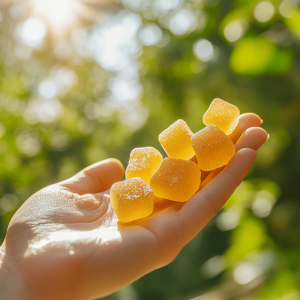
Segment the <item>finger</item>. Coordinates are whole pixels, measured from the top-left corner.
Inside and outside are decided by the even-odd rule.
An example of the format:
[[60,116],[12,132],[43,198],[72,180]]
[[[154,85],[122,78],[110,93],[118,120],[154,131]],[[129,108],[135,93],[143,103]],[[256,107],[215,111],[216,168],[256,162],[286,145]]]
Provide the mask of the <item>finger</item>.
[[[252,149],[256,151],[268,140],[269,136],[267,132],[263,129],[259,127],[255,127],[253,128],[248,128],[242,135],[237,142],[235,146],[236,151],[240,151],[239,150],[244,148],[248,148]],[[214,178],[225,168],[221,167],[211,172],[205,179],[201,184],[200,189],[201,189],[205,186]]]
[[80,195],[88,193],[97,193],[102,192],[109,189],[112,185],[114,183],[121,180],[124,174],[124,168],[121,162],[116,159],[111,158],[99,162],[92,165],[84,169],[72,177],[58,184],[60,186],[66,187],[68,189],[72,192],[80,194]]
[[189,201],[184,204],[182,208],[178,213],[182,223],[184,235],[184,245],[195,236],[211,219],[220,209],[234,191],[240,184],[249,171],[254,162],[256,155],[256,150],[248,149],[242,149],[237,152],[233,158],[221,173],[208,185],[199,192],[194,195]]
[[257,115],[253,113],[246,113],[239,116],[239,122],[233,133],[230,135],[229,136],[232,140],[234,144],[235,144],[240,137],[248,128],[253,127],[257,127],[261,126],[262,122],[262,119]]
[[262,128],[258,127],[251,127],[253,128],[248,128],[240,137],[236,143],[235,148],[236,152],[237,151],[244,148],[248,148],[252,149],[256,151],[268,140],[269,136],[267,132]]

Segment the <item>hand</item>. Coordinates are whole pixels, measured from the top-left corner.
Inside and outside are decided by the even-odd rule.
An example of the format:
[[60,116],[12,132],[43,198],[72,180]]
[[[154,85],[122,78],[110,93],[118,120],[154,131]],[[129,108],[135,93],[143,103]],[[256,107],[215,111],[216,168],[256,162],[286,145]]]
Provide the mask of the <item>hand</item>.
[[[263,129],[256,127],[261,125],[261,119],[253,114],[245,114],[240,117],[239,125],[231,137],[236,144],[237,153],[219,175],[207,177],[205,186],[186,203],[176,203],[168,201],[158,204],[153,214],[147,218],[127,224],[120,224],[110,205],[109,196],[104,193],[113,183],[123,179],[124,169],[120,162],[114,159],[109,159],[95,164],[83,170],[70,179],[43,189],[32,196],[23,204],[13,217],[9,225],[6,238],[0,249],[1,261],[0,276],[5,284],[0,287],[4,294],[1,299],[64,299],[91,299],[104,296],[113,292],[153,270],[161,267],[171,262],[185,245],[209,222],[239,185],[250,169],[255,159],[257,149],[267,140],[268,136]],[[214,178],[208,183],[210,177]]]

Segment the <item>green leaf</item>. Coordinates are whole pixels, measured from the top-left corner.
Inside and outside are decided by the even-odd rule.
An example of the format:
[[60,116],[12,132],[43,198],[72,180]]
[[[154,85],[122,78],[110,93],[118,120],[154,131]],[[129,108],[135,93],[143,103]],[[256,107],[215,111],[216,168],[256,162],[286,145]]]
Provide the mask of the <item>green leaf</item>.
[[267,239],[267,235],[263,224],[260,220],[252,218],[247,216],[245,220],[233,231],[231,239],[231,246],[225,254],[225,258],[229,266],[233,265],[238,261],[243,258],[248,254],[253,251],[259,250],[263,246]]
[[276,273],[274,277],[270,280],[265,285],[258,294],[256,299],[262,300],[285,299],[289,299],[294,300],[299,299],[300,294],[299,291],[297,279],[295,275],[289,270],[281,270]]
[[293,17],[289,18],[285,18],[284,21],[284,22],[291,30],[293,32],[300,38],[300,10],[298,10]]
[[239,74],[252,75],[260,75],[264,74],[271,75],[280,75],[285,73],[289,71],[291,67],[293,57],[291,53],[287,50],[282,49],[272,42],[266,38],[261,36],[251,36],[243,39],[236,47],[233,51],[230,58],[230,66],[233,71]]

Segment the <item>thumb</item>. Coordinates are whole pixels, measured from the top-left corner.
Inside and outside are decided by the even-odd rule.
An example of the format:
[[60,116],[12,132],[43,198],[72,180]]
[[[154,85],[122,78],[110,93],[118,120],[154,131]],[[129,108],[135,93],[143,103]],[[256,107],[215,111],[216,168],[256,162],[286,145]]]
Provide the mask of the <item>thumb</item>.
[[81,195],[88,193],[97,193],[102,192],[109,189],[114,183],[121,180],[124,175],[124,168],[122,164],[118,159],[111,158],[96,163],[84,169],[72,177],[57,184],[60,186],[66,188],[70,191]]

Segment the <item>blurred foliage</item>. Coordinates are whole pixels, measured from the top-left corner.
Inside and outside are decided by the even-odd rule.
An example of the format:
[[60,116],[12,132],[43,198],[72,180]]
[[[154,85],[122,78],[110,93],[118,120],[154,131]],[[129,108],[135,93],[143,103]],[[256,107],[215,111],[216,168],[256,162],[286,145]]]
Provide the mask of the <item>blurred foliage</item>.
[[[16,209],[33,193],[45,186],[64,179],[90,164],[109,157],[118,157],[126,166],[130,152],[134,147],[153,146],[163,151],[157,140],[158,134],[178,118],[185,119],[194,132],[203,128],[202,116],[212,100],[218,97],[237,105],[243,113],[250,111],[260,114],[270,135],[269,141],[258,153],[256,165],[222,210],[198,236],[186,246],[172,264],[149,274],[105,299],[107,300],[144,299],[226,299],[278,299],[293,300],[300,299],[300,210],[298,184],[300,161],[300,11],[298,0],[279,0],[261,1],[239,0],[222,1],[216,0],[123,0],[123,4],[110,1],[82,1],[81,10],[60,7],[65,1],[53,1],[45,12],[34,13],[34,1],[5,1],[0,3],[0,241],[4,239],[7,226]],[[77,22],[66,23],[69,18],[61,13],[70,11]],[[61,24],[59,32],[54,29]]]

